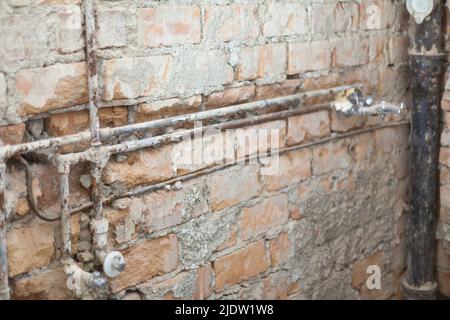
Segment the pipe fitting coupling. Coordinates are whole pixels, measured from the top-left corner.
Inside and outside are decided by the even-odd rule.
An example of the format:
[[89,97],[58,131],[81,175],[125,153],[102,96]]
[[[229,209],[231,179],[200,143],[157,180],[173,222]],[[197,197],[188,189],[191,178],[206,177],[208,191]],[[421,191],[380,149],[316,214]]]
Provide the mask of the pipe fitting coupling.
[[84,298],[90,296],[96,296],[105,294],[108,290],[108,280],[102,277],[100,272],[96,272],[90,273],[82,269],[77,265],[75,263],[71,263],[65,268],[65,272],[68,276],[67,281],[67,287],[74,292],[76,296],[80,298]]
[[123,256],[120,252],[116,251],[112,251],[104,258],[103,265],[103,270],[106,275],[111,278],[117,277],[117,276],[125,270],[126,264],[125,260]]
[[407,9],[409,13],[413,16],[417,24],[420,24],[432,13],[436,6],[436,0],[407,0],[406,3]]

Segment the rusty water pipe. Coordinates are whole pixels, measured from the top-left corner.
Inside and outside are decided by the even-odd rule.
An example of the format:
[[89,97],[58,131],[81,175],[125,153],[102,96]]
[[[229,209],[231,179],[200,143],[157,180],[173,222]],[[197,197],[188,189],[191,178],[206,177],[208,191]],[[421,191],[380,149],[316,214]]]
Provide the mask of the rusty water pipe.
[[99,129],[100,129],[98,113],[99,90],[97,68],[96,45],[96,38],[95,7],[94,0],[84,0],[84,7],[85,31],[86,60],[88,84],[88,104],[90,124],[91,141],[91,145],[94,146],[101,144],[100,139],[100,134]]
[[[121,127],[100,129],[100,137],[104,139],[116,135],[141,131],[156,128],[161,128],[178,124],[202,120],[216,119],[220,117],[235,115],[244,112],[249,112],[266,109],[275,106],[283,106],[291,104],[297,105],[304,99],[323,96],[335,93],[352,88],[360,88],[361,84],[355,84],[311,91],[271,99],[267,99],[201,112],[129,125]],[[5,160],[14,156],[40,150],[45,150],[55,147],[90,141],[92,134],[88,130],[77,134],[14,145],[8,145],[0,147],[0,176],[2,184],[0,184],[0,229],[0,299],[9,299],[8,277],[6,247],[6,214],[3,201],[4,197],[4,187],[6,183],[6,167]],[[70,210],[68,201],[69,197],[68,180],[68,173],[65,171],[71,169],[61,169],[61,202],[62,220],[63,254],[66,257],[67,265],[71,265],[70,216],[73,210]],[[77,156],[73,155],[72,160],[78,162],[87,159],[83,153]],[[122,150],[133,149],[139,146],[122,145]],[[309,106],[307,110],[301,109],[297,111],[313,111]],[[254,123],[258,119],[253,119],[248,123]],[[92,203],[85,206],[86,207],[92,207]],[[155,144],[152,141],[150,145]],[[90,150],[92,153],[92,146]]]
[[8,273],[7,249],[6,244],[6,221],[7,219],[5,207],[5,197],[4,193],[6,185],[6,164],[4,160],[0,158],[0,300],[9,300],[10,296],[9,292]]
[[82,298],[91,293],[91,289],[94,293],[104,294],[107,290],[108,283],[106,279],[102,278],[99,272],[89,273],[81,269],[72,258],[71,228],[69,199],[70,193],[69,177],[70,173],[70,163],[60,162],[57,167],[60,177],[60,196],[61,218],[62,244],[62,261],[64,268],[63,268],[68,278],[67,283],[69,288],[74,292],[77,297]]
[[100,191],[102,170],[108,159],[103,158],[101,153],[97,150],[101,144],[99,119],[98,112],[99,93],[98,82],[96,47],[96,34],[95,5],[94,0],[84,0],[85,18],[85,30],[86,58],[88,81],[89,103],[89,112],[92,153],[97,156],[90,162],[91,170],[92,185],[91,192],[92,200],[94,204],[92,212],[91,230],[95,255],[97,264],[102,264],[106,254],[107,222],[103,215],[103,204]]
[[436,228],[436,221],[438,206],[438,177],[440,102],[442,95],[442,78],[444,62],[443,37],[443,1],[420,0],[422,2],[412,1],[407,1],[408,9],[415,19],[412,41],[409,54],[412,79],[411,89],[413,98],[412,119],[411,149],[411,202],[407,225],[407,271],[403,284],[407,299],[435,299],[437,286],[434,278],[434,260]]
[[[361,87],[361,84],[354,84],[304,92],[296,94],[246,103],[194,113],[155,120],[111,128],[100,128],[100,140],[105,140],[111,137],[123,134],[130,134],[146,130],[162,128],[170,126],[198,121],[214,119],[219,117],[230,116],[245,112],[251,112],[265,109],[277,106],[284,106],[288,104],[295,104],[300,103],[305,99],[324,96],[337,93],[349,89],[357,87]],[[50,148],[87,142],[91,139],[91,134],[88,130],[76,134],[13,145],[8,145],[0,147],[0,156],[6,159],[18,154],[24,154],[35,151],[45,150]]]
[[[257,124],[265,122],[272,121],[323,110],[328,110],[328,105],[324,105],[312,106],[302,109],[287,110],[263,115],[249,118],[229,121],[204,127],[191,129],[148,138],[144,139],[124,142],[116,145],[102,146],[100,150],[105,158],[109,158],[113,154],[129,152],[135,151],[143,148],[156,147],[164,143],[177,142],[181,141],[185,138],[211,129],[216,130],[222,130]],[[410,123],[407,121],[400,121],[398,122],[388,123],[373,127],[359,130],[346,134],[341,134],[328,138],[308,143],[277,151],[284,152],[318,145],[350,137],[359,134],[373,131],[384,128],[405,125]],[[92,157],[92,153],[89,149],[78,153],[68,154],[61,154],[55,155],[54,160],[57,163],[68,163],[72,165],[84,161],[91,161]],[[114,195],[104,200],[105,204],[119,198],[132,196],[146,192],[147,187],[143,187],[141,191],[130,191],[120,196]],[[94,203],[90,202],[71,209],[71,214],[92,208]],[[177,177],[172,180],[161,184],[165,185],[177,182]],[[149,191],[153,190],[153,186],[151,186]]]

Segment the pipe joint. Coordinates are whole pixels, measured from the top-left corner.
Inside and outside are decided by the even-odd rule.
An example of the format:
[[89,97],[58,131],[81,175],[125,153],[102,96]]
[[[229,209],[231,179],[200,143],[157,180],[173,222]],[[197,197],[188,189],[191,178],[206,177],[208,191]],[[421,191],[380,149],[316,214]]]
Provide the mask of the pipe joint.
[[372,116],[379,115],[383,120],[386,115],[393,114],[402,115],[407,111],[404,103],[397,105],[383,101],[375,104],[372,96],[366,96],[360,89],[351,89],[341,93],[336,96],[336,100],[332,103],[332,107],[337,111],[347,116]]
[[85,298],[89,297],[93,298],[97,298],[105,296],[108,292],[108,283],[107,279],[103,278],[100,272],[96,272],[90,273],[85,271],[73,262],[68,264],[64,270],[67,276],[67,287],[74,292],[75,295],[79,298]]
[[111,154],[107,148],[101,147],[94,147],[87,150],[86,159],[87,160],[95,165],[96,168],[101,171],[107,164],[110,158]]
[[407,0],[406,3],[407,9],[410,14],[414,17],[416,23],[418,24],[422,24],[427,17],[431,15],[435,8],[436,8],[437,0]]
[[52,159],[52,161],[57,170],[59,174],[69,174],[70,172],[71,162],[64,158],[64,155],[58,154],[56,154]]
[[411,300],[432,300],[436,299],[437,287],[437,283],[433,281],[429,281],[419,286],[415,286],[408,283],[409,282],[405,279],[404,278],[402,282],[406,298],[406,299]]
[[106,275],[110,278],[114,278],[116,277],[125,270],[126,264],[125,259],[121,253],[117,251],[113,251],[111,252],[103,258],[103,270]]

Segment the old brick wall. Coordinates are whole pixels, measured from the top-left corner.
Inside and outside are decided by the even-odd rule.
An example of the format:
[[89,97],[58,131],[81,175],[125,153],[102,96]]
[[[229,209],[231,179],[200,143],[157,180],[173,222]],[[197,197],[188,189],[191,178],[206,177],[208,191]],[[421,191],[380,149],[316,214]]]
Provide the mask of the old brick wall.
[[[262,176],[263,163],[240,164],[186,181],[179,185],[132,198],[120,199],[105,207],[105,214],[110,223],[109,247],[123,252],[127,261],[126,271],[111,282],[112,297],[121,299],[192,298],[291,298],[351,298],[384,299],[400,296],[399,279],[405,269],[403,228],[408,174],[409,130],[407,126],[397,126],[357,134],[335,142],[282,154],[277,175]],[[406,99],[408,87],[406,14],[403,1],[274,1],[270,0],[114,1],[98,0],[97,5],[97,33],[101,98],[112,106],[100,111],[101,126],[116,126],[332,86],[361,82],[366,92],[393,102]],[[85,108],[87,93],[81,0],[7,0],[0,2],[0,138],[6,144],[66,135],[87,129],[89,120]],[[11,217],[8,227],[9,269],[13,298],[73,298],[65,286],[65,276],[60,266],[60,223],[43,223],[32,215],[27,201],[23,168],[12,159],[8,164],[7,202]],[[174,156],[184,146],[180,143],[113,157],[105,169],[102,180],[108,190],[121,190],[157,183],[213,165],[209,163],[202,166],[179,165]],[[267,123],[258,127],[280,129],[280,145],[292,146],[381,124],[380,118],[346,118],[333,112],[323,111]],[[33,161],[33,185],[41,208],[47,215],[56,216],[59,211],[56,173],[51,164]],[[88,271],[93,269],[88,212],[73,215],[72,223],[74,256]],[[90,199],[86,165],[82,163],[74,168],[71,175],[71,204],[79,204]],[[366,286],[367,266],[374,264],[382,268],[382,289],[371,291]],[[64,152],[82,150],[86,145],[65,147]],[[240,154],[247,153],[237,141],[232,147]],[[372,20],[378,11],[380,20],[374,25]],[[399,121],[399,117],[389,116],[387,122]]]

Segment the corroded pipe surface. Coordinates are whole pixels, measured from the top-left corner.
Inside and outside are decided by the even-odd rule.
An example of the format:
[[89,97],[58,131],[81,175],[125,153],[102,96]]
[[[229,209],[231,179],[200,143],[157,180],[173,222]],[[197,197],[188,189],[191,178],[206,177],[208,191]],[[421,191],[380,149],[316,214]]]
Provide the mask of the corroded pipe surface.
[[440,105],[442,86],[442,75],[444,59],[442,37],[442,30],[443,16],[442,5],[439,1],[433,13],[420,25],[415,25],[415,31],[410,52],[410,62],[412,78],[411,88],[413,96],[411,149],[411,203],[407,226],[408,249],[407,258],[407,272],[404,281],[405,292],[408,299],[435,299],[436,285],[434,278],[434,259],[436,222],[438,203],[438,174]]

